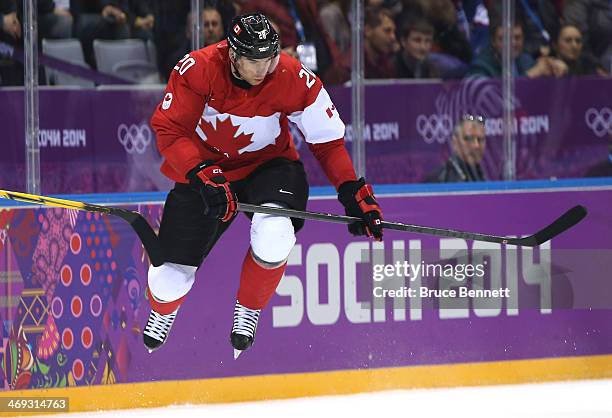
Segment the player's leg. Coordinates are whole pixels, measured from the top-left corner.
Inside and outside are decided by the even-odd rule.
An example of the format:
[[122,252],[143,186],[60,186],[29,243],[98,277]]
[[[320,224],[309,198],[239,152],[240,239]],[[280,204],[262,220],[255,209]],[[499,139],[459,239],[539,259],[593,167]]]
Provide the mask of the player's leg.
[[[288,256],[296,241],[295,233],[303,226],[303,220],[257,213],[252,216],[250,235],[250,247],[244,259],[241,274],[234,314],[234,320],[230,339],[235,351],[235,357],[252,345],[254,338],[260,311],[265,307],[274,293],[284,273]],[[269,162],[247,178],[244,192],[239,194],[239,200],[248,203],[304,210],[308,199],[308,185],[302,163],[282,159]]]
[[151,351],[160,347],[165,341],[179,309],[195,281],[195,272],[214,244],[230,224],[214,219],[207,219],[202,215],[204,210],[201,196],[188,185],[178,184],[167,196],[161,223],[159,235],[166,261],[162,266],[149,266],[147,296],[151,306],[151,312],[143,333],[144,344]]

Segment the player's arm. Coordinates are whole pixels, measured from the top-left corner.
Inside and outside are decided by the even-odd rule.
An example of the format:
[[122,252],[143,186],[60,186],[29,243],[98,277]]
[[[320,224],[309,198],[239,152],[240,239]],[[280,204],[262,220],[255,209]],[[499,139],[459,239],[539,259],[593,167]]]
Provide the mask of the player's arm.
[[156,133],[158,149],[170,166],[184,177],[194,167],[200,162],[200,156],[198,144],[193,137],[196,127],[203,112],[207,97],[209,93],[206,77],[205,63],[197,62],[195,57],[186,55],[174,68],[171,72],[162,102],[158,105],[151,119],[151,125]]
[[349,231],[355,235],[365,235],[372,236],[378,240],[382,239],[382,212],[374,196],[372,187],[362,178],[357,180],[351,159],[344,144],[345,125],[340,118],[338,112],[321,82],[309,69],[303,66],[296,68],[297,77],[294,91],[300,93],[298,110],[291,113],[288,118],[297,125],[303,134],[310,150],[318,161],[330,181],[338,191],[338,198],[345,208],[347,215],[361,217],[363,223],[349,225]]
[[167,162],[201,194],[205,205],[204,215],[224,221],[230,221],[236,213],[236,197],[221,169],[211,161],[203,161],[198,144],[198,139],[194,139],[194,133],[202,115],[209,92],[208,81],[204,62],[197,62],[198,57],[187,55],[173,68],[162,102],[157,106],[151,120],[151,124],[156,133],[158,149]]

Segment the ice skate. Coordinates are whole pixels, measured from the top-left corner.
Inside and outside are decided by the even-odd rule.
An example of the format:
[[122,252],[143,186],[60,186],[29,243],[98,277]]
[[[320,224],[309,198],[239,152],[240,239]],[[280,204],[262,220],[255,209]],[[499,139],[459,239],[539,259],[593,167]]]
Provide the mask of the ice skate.
[[237,359],[239,355],[253,344],[259,316],[261,310],[256,310],[245,307],[237,301],[235,306],[233,324],[230,340],[234,350],[234,359]]
[[160,348],[165,342],[178,312],[178,308],[173,312],[166,315],[160,314],[152,309],[149,316],[148,320],[143,332],[143,343],[150,353]]

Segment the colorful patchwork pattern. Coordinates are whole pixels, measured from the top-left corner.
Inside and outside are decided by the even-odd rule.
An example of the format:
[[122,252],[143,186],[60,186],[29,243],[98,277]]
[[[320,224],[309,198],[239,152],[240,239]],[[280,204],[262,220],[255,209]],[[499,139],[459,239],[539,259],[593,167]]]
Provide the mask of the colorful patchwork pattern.
[[[148,259],[140,242],[125,222],[96,214],[61,209],[43,208],[36,209],[0,210],[0,379],[1,386],[5,389],[43,388],[116,383],[126,379],[132,355],[129,342],[140,341],[141,333],[137,312],[144,302],[143,294],[148,266]],[[159,223],[162,211],[159,205],[143,206],[138,208],[154,225]]]

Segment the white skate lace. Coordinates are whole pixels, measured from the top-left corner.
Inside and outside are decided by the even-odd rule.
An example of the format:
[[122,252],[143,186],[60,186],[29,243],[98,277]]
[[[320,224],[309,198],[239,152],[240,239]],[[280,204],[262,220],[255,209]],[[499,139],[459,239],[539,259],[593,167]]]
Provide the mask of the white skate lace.
[[147,335],[152,338],[163,342],[167,336],[177,314],[177,310],[169,314],[165,315],[160,314],[153,310],[152,309],[143,333]]
[[236,302],[234,313],[232,333],[235,333],[247,336],[253,338],[257,327],[258,319],[261,310],[256,310],[245,307],[238,302]]

